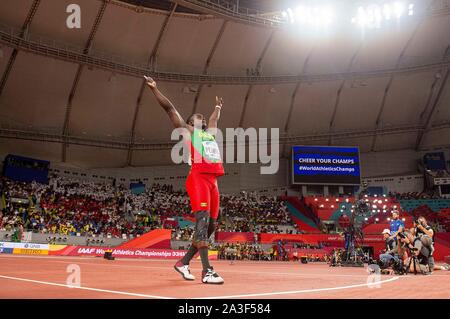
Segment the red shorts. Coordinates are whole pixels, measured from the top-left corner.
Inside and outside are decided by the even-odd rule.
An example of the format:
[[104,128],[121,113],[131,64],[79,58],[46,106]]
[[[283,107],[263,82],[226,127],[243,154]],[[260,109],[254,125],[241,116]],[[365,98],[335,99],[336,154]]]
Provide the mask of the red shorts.
[[197,173],[191,171],[187,178],[186,182],[186,186],[187,190],[190,200],[191,206],[194,213],[198,211],[207,211],[210,213],[210,217],[216,219],[218,218],[219,210],[219,193],[216,175],[212,174],[202,173]]

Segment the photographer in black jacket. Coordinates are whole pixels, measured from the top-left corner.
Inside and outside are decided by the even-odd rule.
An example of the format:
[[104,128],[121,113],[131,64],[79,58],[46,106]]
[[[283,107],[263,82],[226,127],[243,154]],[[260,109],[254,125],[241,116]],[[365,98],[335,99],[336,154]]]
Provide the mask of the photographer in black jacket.
[[414,228],[411,229],[412,234],[417,238],[419,238],[423,246],[430,249],[430,255],[428,259],[430,272],[433,272],[433,270],[448,270],[448,265],[442,266],[436,266],[433,255],[434,251],[434,230],[429,226],[425,217],[421,216],[416,220],[414,220]]
[[[404,264],[410,265],[409,269],[406,269],[407,272],[414,272],[414,268],[415,269],[423,274],[431,274],[429,266],[429,259],[431,255],[431,247],[423,245],[421,240],[419,237],[415,237],[412,232],[408,230],[398,234],[402,247],[407,249],[409,257]],[[410,259],[416,257],[412,260]]]

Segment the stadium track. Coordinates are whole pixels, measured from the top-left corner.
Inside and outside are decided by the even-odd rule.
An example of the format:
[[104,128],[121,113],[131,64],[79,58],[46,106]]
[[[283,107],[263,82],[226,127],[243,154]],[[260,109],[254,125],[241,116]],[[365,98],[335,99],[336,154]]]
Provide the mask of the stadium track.
[[[88,257],[10,256],[0,254],[0,298],[86,298],[91,299],[102,298],[154,298],[158,299],[185,298],[301,298],[321,299],[332,298],[347,298],[351,299],[366,298],[450,298],[450,272],[436,272],[430,276],[415,275],[399,276],[380,276],[379,288],[368,284],[368,273],[366,268],[332,268],[323,263],[302,264],[291,262],[261,262],[239,261],[232,265],[227,261],[214,261],[215,268],[225,279],[225,285],[215,286],[202,284],[199,279],[201,264],[197,261],[192,262],[191,270],[198,278],[192,282],[185,281],[172,269],[174,260],[122,259],[108,261],[102,258]],[[79,265],[81,272],[81,289],[67,286],[67,267],[72,264]],[[428,291],[425,296],[422,291]]]

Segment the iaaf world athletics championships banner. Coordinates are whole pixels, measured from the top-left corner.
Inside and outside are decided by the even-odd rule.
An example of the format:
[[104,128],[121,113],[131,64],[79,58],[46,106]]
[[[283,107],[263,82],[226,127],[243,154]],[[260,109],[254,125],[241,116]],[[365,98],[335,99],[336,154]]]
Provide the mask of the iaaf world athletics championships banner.
[[[145,258],[168,259],[180,259],[186,254],[186,250],[176,250],[154,249],[118,249],[112,248],[112,256],[119,258]],[[56,246],[50,245],[49,255],[64,256],[88,256],[99,257],[103,256],[106,248],[105,247],[85,246],[62,246],[58,245]],[[217,259],[217,251],[210,251],[209,253],[210,259],[214,260]]]

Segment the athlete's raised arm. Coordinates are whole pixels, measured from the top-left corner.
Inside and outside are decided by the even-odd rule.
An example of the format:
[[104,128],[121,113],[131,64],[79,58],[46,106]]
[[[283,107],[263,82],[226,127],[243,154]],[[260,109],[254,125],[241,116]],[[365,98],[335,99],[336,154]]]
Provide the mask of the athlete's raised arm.
[[220,112],[223,105],[223,99],[216,96],[216,104],[215,109],[211,115],[208,122],[208,128],[209,130],[213,130],[217,129],[218,119],[219,121],[220,116]]
[[155,81],[150,77],[144,76],[146,83],[153,93],[161,106],[166,112],[175,128],[188,128],[186,123],[169,99],[162,94],[157,87]]

